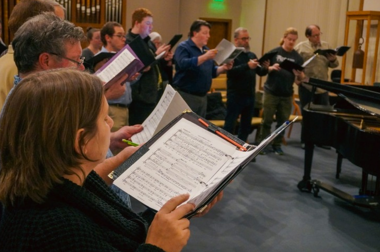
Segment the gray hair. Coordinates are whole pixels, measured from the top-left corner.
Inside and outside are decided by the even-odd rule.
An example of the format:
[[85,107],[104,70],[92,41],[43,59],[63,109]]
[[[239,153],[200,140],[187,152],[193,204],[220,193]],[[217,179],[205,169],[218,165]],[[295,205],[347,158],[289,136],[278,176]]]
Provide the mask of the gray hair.
[[16,33],[12,45],[14,49],[14,59],[19,72],[25,74],[34,71],[38,62],[40,55],[45,52],[55,54],[59,56],[66,56],[65,45],[68,43],[75,43],[84,40],[85,36],[82,27],[77,27],[72,23],[65,20],[62,20],[52,13],[43,13],[30,19],[21,26]]
[[247,29],[242,27],[237,27],[239,28],[235,29],[234,34],[234,38],[238,38],[240,34],[240,32],[247,32],[248,30]]

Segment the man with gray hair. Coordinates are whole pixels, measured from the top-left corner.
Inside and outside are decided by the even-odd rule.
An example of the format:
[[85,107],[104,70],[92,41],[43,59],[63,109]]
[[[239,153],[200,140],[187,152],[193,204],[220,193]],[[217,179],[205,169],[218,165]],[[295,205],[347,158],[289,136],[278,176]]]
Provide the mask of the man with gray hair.
[[251,130],[251,120],[253,116],[255,100],[256,82],[256,74],[260,76],[266,75],[268,71],[269,61],[266,61],[260,66],[256,55],[252,52],[250,52],[250,44],[249,46],[250,37],[247,29],[240,27],[234,31],[234,43],[236,47],[244,47],[245,51],[240,54],[235,58],[233,67],[227,73],[227,111],[224,128],[228,132],[233,133],[238,116],[240,115],[240,124],[238,132],[238,136],[241,140],[246,141]]
[[[85,37],[82,29],[67,21],[61,19],[51,13],[44,13],[32,18],[22,25],[16,33],[12,44],[15,49],[14,56],[19,73],[15,81],[16,86],[21,80],[21,79],[32,73],[57,68],[75,68],[81,71],[84,70],[82,54],[81,42]],[[111,179],[107,176],[131,155],[134,151],[129,148],[125,148],[116,156],[107,159],[96,167],[95,170],[107,183],[111,184]],[[128,139],[134,134],[142,130],[142,126],[133,126],[131,127],[123,127],[118,131],[111,134],[111,139],[110,148],[116,150],[128,146],[121,141],[123,138]],[[130,205],[129,196],[123,193],[120,194],[126,204]],[[109,151],[106,157],[111,157],[112,153]],[[126,79],[119,79],[122,84]]]
[[[11,13],[9,18],[8,27],[11,34],[15,34],[19,27],[23,24],[30,18],[44,12],[55,12],[55,10],[51,0],[21,0],[16,4]],[[17,68],[14,61],[14,51],[11,43],[8,47],[7,52],[0,59],[0,73],[1,71],[0,80],[0,110],[3,106],[6,98],[9,92],[13,86],[14,77],[17,73]]]
[[71,23],[67,21],[63,21],[52,13],[43,13],[31,19],[19,28],[12,43],[14,50],[14,59],[19,73],[19,77],[23,78],[29,74],[34,72],[57,68],[73,67],[84,71],[83,60],[81,57],[82,50],[81,45],[81,41],[85,38],[82,28],[76,27]]

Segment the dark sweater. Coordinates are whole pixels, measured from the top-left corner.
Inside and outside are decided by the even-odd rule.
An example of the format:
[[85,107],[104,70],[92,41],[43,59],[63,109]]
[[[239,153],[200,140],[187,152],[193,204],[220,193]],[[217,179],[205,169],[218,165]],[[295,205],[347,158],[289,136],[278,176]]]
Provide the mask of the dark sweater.
[[[295,78],[294,74],[284,69],[277,71],[272,71],[268,73],[268,77],[264,85],[264,90],[269,93],[275,96],[284,97],[289,97],[293,95],[293,85]],[[301,56],[294,50],[290,52],[286,51],[280,46],[268,52],[278,52],[270,61],[271,66],[276,63],[280,63],[287,59],[296,63],[299,65],[303,65],[303,60]]]
[[244,97],[254,97],[255,95],[256,78],[256,74],[260,76],[266,75],[268,71],[260,67],[256,67],[255,69],[250,69],[247,62],[251,59],[257,59],[257,57],[254,53],[250,52],[242,52],[234,61],[233,68],[227,72],[227,94],[231,94],[238,95]]
[[[159,69],[157,65],[152,65],[149,71],[143,72],[141,78],[136,82],[132,84],[132,102],[139,102],[144,103],[155,106],[157,102],[158,85],[159,73]],[[140,34],[133,34],[130,29],[126,37],[126,44],[130,43]],[[155,56],[155,51],[150,53]],[[148,45],[150,48],[149,43],[153,43],[149,40]]]
[[31,201],[25,202],[16,207],[5,208],[0,225],[0,251],[153,251],[163,251],[156,246],[144,244],[147,232],[147,227],[153,217],[153,213],[145,212],[141,217],[130,210],[122,202],[95,172],[91,172],[87,178],[83,187],[77,185],[68,180],[64,180],[63,184],[58,184],[54,186],[43,204],[37,204]]

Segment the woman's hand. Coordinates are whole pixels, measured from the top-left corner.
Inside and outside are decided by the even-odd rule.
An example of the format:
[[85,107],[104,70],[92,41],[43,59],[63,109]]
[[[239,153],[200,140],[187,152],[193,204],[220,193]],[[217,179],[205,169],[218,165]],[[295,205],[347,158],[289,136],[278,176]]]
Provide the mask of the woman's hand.
[[161,209],[157,213],[154,218],[148,231],[148,234],[145,242],[159,247],[167,252],[179,252],[186,245],[188,240],[190,236],[190,229],[189,231],[190,221],[183,217],[194,209],[194,205],[189,203],[181,206],[178,206],[187,200],[188,200],[189,196],[188,194],[184,194],[175,197],[171,199],[163,205]]

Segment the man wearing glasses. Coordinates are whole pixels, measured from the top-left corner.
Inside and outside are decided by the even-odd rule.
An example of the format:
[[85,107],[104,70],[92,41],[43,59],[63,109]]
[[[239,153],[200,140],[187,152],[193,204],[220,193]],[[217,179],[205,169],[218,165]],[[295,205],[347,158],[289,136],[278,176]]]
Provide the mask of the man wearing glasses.
[[[128,107],[132,101],[130,83],[128,82],[123,85],[112,85],[107,91],[110,95],[107,99],[109,106],[109,116],[114,120],[114,124],[111,130],[113,132],[119,129],[124,126],[129,125],[129,114]],[[102,28],[100,32],[103,46],[100,53],[105,52],[118,52],[124,47],[125,43],[125,32],[121,24],[114,22],[107,22]],[[117,97],[119,98],[108,98],[113,96]]]
[[[321,41],[321,37],[322,33],[318,25],[314,24],[306,27],[305,34],[307,40],[301,42],[295,46],[295,50],[300,54],[304,61],[308,60],[309,58],[313,56],[315,51],[319,49],[329,49],[331,48],[327,42]],[[313,78],[324,80],[328,80],[328,68],[335,68],[339,66],[339,62],[335,54],[328,54],[325,56],[319,55],[316,57],[305,67],[304,72],[306,76]],[[301,103],[302,111],[306,104],[311,103],[312,93],[312,86],[301,82],[301,85],[299,85],[298,92]],[[327,91],[319,88],[317,88],[312,101],[315,104],[325,105],[329,105],[329,96]],[[302,133],[301,134],[301,138],[302,148],[304,148]],[[329,149],[329,147],[325,146],[318,146],[324,148]]]
[[227,71],[227,116],[226,114],[224,129],[232,134],[239,115],[241,115],[240,124],[238,132],[238,136],[241,140],[246,141],[251,130],[251,121],[254,111],[256,84],[256,75],[263,76],[268,73],[269,60],[266,61],[260,66],[257,57],[253,52],[250,52],[250,37],[247,29],[239,26],[234,33],[234,43],[236,47],[244,47],[245,51],[238,55],[231,70]]

